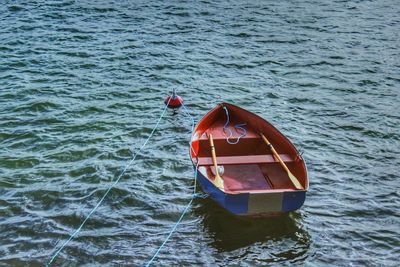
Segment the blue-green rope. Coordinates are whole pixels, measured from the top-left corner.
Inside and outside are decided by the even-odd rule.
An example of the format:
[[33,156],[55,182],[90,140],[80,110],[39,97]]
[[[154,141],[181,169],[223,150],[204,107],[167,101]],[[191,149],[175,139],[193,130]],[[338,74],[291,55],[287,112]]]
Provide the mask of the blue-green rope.
[[54,252],[50,260],[46,265],[46,267],[51,265],[52,263],[57,257],[60,253],[67,245],[79,232],[92,215],[102,203],[111,190],[112,190],[122,177],[135,160],[137,156],[142,150],[146,145],[155,132],[158,127],[160,122],[164,115],[166,111],[171,98],[170,98],[168,102],[165,106],[156,124],[148,137],[143,144],[135,153],[130,161],[125,167],[114,182],[110,185],[105,193],[100,200],[90,212],[86,217],[81,224],[61,246],[61,247]]
[[[198,172],[198,160],[197,163],[194,168],[194,187],[192,196],[189,202],[183,211],[181,215],[172,228],[169,233],[165,240],[163,242],[155,252],[152,257],[145,265],[147,267],[151,265],[165,245],[169,240],[183,219],[186,214],[189,210],[195,198],[205,198],[208,196],[205,194],[200,194],[196,193],[197,176]],[[185,105],[182,102],[182,106],[186,113],[188,115],[192,122],[191,133],[191,137],[193,134],[195,123],[193,116],[191,115]],[[191,144],[191,140],[190,142],[190,148],[192,152],[193,150]]]
[[[199,194],[193,193],[193,194],[189,202],[182,213],[180,217],[176,222],[170,231],[167,237],[166,238],[156,251],[152,257],[144,266],[149,267],[156,258],[165,245],[173,234],[183,219],[186,214],[189,210],[195,198],[205,198],[209,196],[205,194]],[[196,190],[196,186],[198,169],[198,165],[195,166],[194,190]]]

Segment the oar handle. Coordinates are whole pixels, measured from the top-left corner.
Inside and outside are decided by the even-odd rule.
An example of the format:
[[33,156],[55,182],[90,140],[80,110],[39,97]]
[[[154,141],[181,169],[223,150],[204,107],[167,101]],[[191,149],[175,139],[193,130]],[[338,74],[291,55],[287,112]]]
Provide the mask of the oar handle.
[[212,134],[209,134],[209,139],[211,150],[212,158],[215,170],[215,183],[219,188],[223,189],[224,187],[223,181],[219,174],[218,166],[217,162],[216,153],[213,140]]
[[213,140],[212,134],[209,134],[209,139],[211,150],[212,157],[213,163],[215,168],[216,176],[219,176],[219,174],[217,162],[215,148]]
[[261,133],[261,137],[262,137],[264,141],[270,149],[272,151],[273,155],[277,161],[279,161],[282,165],[282,166],[286,171],[290,171],[289,170],[286,165],[282,160],[278,153],[277,153],[275,149],[266,137],[262,134]]
[[273,154],[278,161],[281,165],[283,169],[287,172],[290,179],[296,188],[297,189],[303,189],[303,187],[298,180],[290,171],[279,155],[276,151],[273,146],[265,136],[261,133],[260,134],[261,136],[264,141],[271,150]]

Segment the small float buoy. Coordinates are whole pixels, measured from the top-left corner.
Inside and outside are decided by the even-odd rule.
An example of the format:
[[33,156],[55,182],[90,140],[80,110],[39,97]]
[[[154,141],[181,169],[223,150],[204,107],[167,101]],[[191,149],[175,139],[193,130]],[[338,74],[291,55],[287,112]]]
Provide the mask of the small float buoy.
[[181,107],[183,103],[183,99],[179,96],[176,94],[176,90],[174,89],[171,96],[169,96],[164,100],[164,104],[168,105],[168,108],[171,108],[175,110]]

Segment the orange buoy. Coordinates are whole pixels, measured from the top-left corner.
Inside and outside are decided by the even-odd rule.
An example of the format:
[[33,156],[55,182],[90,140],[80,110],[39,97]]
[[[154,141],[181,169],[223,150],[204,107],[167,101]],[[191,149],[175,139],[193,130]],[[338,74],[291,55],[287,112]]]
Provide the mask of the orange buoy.
[[174,88],[172,95],[169,96],[164,100],[164,104],[168,105],[168,108],[177,109],[181,107],[183,103],[183,99],[178,95],[177,96],[176,91]]

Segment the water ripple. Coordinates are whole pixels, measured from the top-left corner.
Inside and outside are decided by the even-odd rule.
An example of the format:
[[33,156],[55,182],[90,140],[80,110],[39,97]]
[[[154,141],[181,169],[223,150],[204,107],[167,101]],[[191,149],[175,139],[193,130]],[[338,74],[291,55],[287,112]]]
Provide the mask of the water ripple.
[[[48,1],[5,1],[0,10],[0,164],[0,265],[11,266],[46,264],[54,248],[74,231],[148,136],[167,93],[176,87],[197,120],[219,101],[234,102],[268,119],[301,149],[308,164],[311,186],[306,203],[300,211],[285,216],[263,220],[246,220],[233,217],[208,199],[196,199],[194,206],[157,260],[157,265],[253,266],[258,265],[335,265],[397,266],[400,242],[398,172],[400,135],[398,130],[399,74],[399,5],[394,1],[345,2],[339,1],[257,2],[167,1],[106,2]],[[143,265],[163,240],[191,197],[193,173],[188,156],[190,121],[181,114],[174,116],[168,113],[151,141],[80,233],[59,256],[55,265]]]

